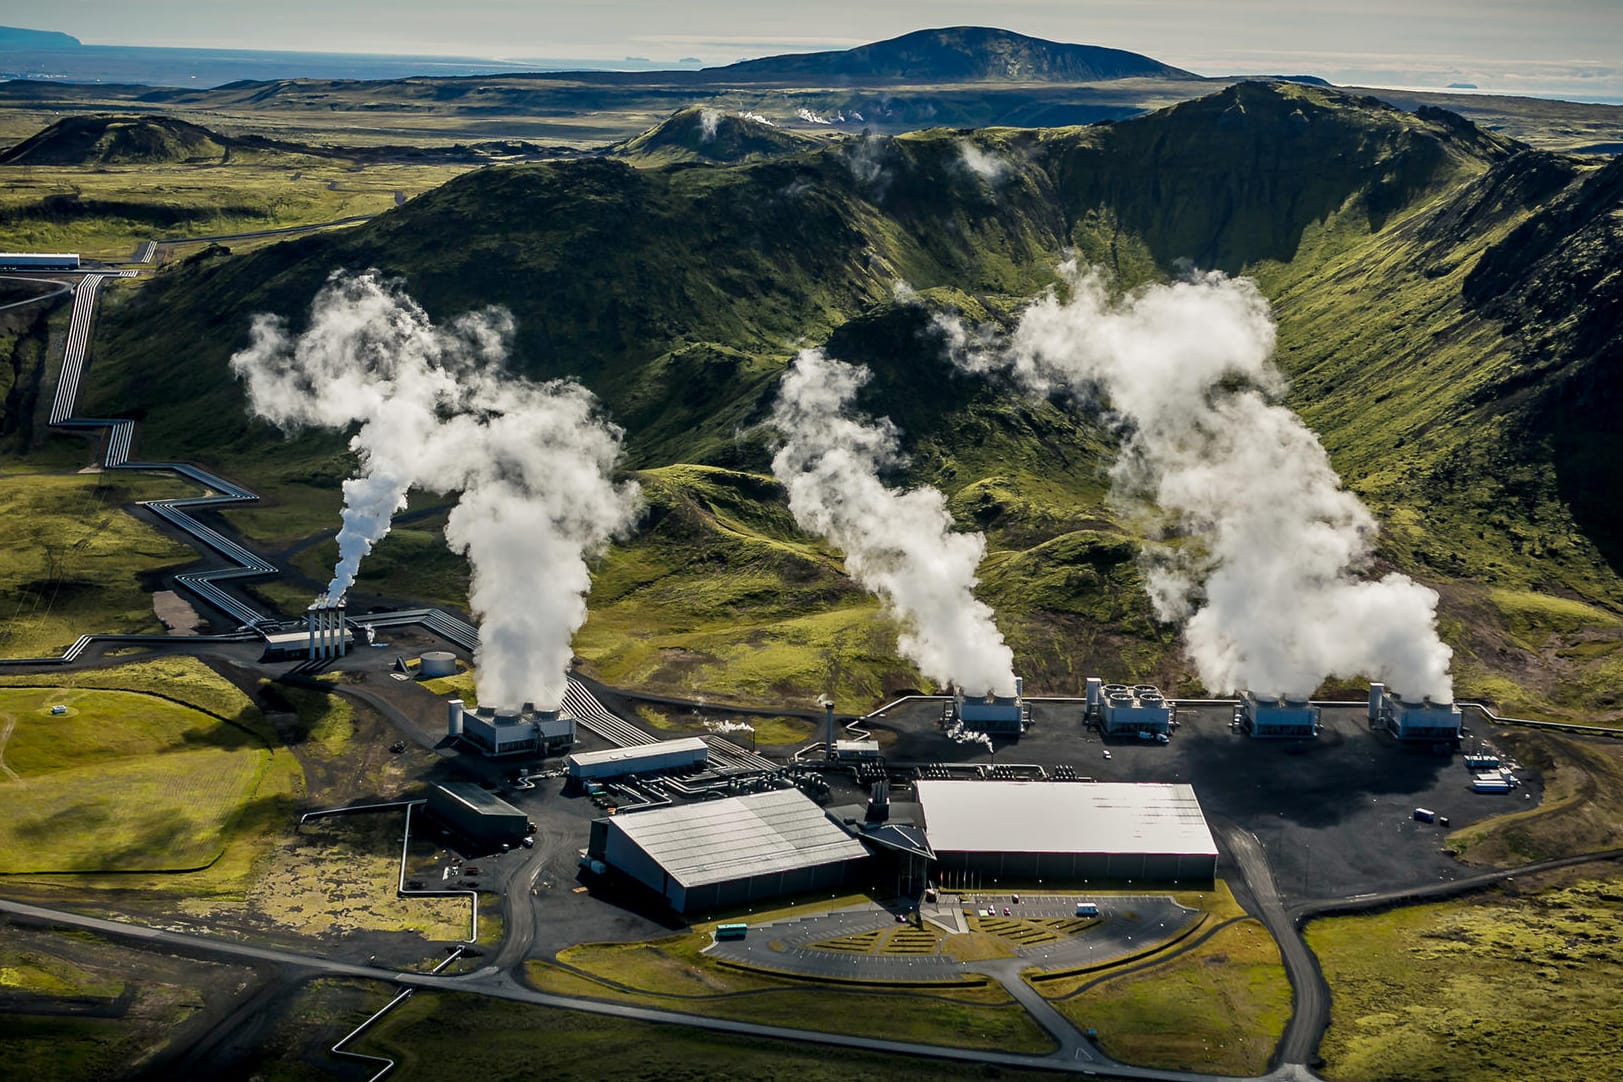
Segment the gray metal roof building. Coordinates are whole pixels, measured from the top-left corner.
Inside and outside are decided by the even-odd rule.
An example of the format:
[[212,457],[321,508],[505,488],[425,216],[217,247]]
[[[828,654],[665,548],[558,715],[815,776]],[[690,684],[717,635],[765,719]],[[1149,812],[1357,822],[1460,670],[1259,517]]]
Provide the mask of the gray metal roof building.
[[579,752],[569,755],[566,760],[567,775],[573,779],[610,777],[703,765],[708,761],[709,747],[700,737],[688,737],[635,746],[614,748],[591,752]]
[[915,784],[927,836],[942,870],[972,873],[985,882],[1101,883],[1105,882],[1208,883],[1215,877],[1217,848],[1191,786],[1184,784],[1081,783],[922,780]]
[[533,829],[526,813],[475,784],[462,782],[451,782],[433,786],[429,791],[427,801],[429,810],[437,817],[467,837],[476,841],[517,843]]
[[593,822],[589,854],[661,895],[676,912],[718,909],[844,885],[867,856],[867,849],[798,790],[783,790],[615,816]]

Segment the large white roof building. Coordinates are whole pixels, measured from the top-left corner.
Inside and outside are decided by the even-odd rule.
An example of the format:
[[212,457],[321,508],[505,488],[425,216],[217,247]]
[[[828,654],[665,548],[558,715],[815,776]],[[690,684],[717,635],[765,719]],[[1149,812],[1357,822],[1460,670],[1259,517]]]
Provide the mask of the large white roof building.
[[921,780],[915,784],[926,834],[943,870],[971,870],[987,881],[1018,882],[1209,882],[1215,875],[1217,848],[1191,785],[1163,784]]

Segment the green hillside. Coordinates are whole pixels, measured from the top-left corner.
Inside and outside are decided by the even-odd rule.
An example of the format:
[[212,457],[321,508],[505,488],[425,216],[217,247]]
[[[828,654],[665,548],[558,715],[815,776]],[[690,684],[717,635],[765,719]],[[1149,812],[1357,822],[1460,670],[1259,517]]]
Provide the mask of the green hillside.
[[66,117],[0,154],[0,165],[39,166],[83,165],[119,165],[165,163],[217,163],[228,159],[232,140],[197,125],[162,115],[120,115],[100,114]]
[[679,111],[645,132],[608,148],[608,154],[644,165],[667,164],[684,161],[731,163],[783,156],[815,148],[822,140],[796,131],[780,129],[759,119],[709,108],[693,107]]
[[[142,447],[212,462],[270,492],[281,530],[331,525],[310,493],[332,488],[348,469],[342,438],[283,438],[248,420],[225,361],[246,339],[249,313],[269,309],[299,318],[334,267],[397,273],[436,318],[499,302],[519,319],[515,364],[532,375],[578,374],[628,430],[628,466],[641,472],[652,505],[639,536],[606,556],[578,651],[599,675],[657,686],[755,697],[811,695],[827,686],[860,700],[916,684],[869,600],[844,578],[837,558],[791,529],[761,430],[778,373],[796,348],[817,344],[876,369],[861,405],[898,421],[912,460],[907,476],[942,486],[959,521],[988,531],[983,583],[1033,690],[1075,691],[1092,671],[1192,688],[1172,630],[1154,624],[1139,586],[1131,531],[1104,502],[1110,437],[1099,427],[948,370],[921,308],[892,301],[897,280],[976,320],[1009,320],[1071,250],[1111,269],[1125,285],[1174,273],[1183,261],[1256,274],[1275,305],[1292,403],[1322,435],[1336,465],[1386,522],[1381,556],[1442,591],[1445,636],[1461,651],[1461,696],[1487,696],[1515,709],[1615,714],[1623,638],[1613,623],[1568,620],[1575,601],[1608,618],[1623,610],[1616,560],[1623,538],[1609,498],[1617,467],[1607,453],[1620,311],[1618,169],[1530,151],[1435,109],[1412,114],[1315,86],[1248,83],[1132,121],[1073,129],[929,131],[893,138],[848,138],[762,160],[640,168],[600,159],[490,168],[465,175],[360,228],[173,270],[107,310],[88,410],[142,417]],[[413,596],[403,573],[379,591]]]

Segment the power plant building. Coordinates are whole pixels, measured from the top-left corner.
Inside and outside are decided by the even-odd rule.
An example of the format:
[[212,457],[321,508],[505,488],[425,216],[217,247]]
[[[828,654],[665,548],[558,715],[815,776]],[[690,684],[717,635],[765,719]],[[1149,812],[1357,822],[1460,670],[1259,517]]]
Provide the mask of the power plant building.
[[1126,686],[1117,684],[1104,685],[1094,677],[1088,681],[1086,702],[1089,715],[1097,720],[1101,732],[1108,735],[1130,735],[1139,733],[1166,734],[1171,730],[1174,713],[1173,706],[1156,687],[1149,685]]
[[844,886],[868,857],[867,849],[800,791],[788,789],[619,815],[593,821],[587,855],[651,890],[678,913],[707,911]]
[[1435,702],[1429,698],[1418,700],[1405,700],[1401,695],[1387,690],[1383,684],[1373,682],[1370,686],[1368,713],[1370,727],[1384,730],[1400,741],[1444,743],[1457,743],[1461,735],[1462,717],[1459,707],[1452,703]]
[[1254,738],[1310,738],[1317,735],[1320,719],[1320,709],[1304,699],[1261,697],[1251,692],[1242,692],[1239,700],[1238,717],[1242,730]]
[[567,777],[579,781],[704,766],[708,762],[709,747],[702,738],[690,737],[663,741],[645,745],[570,754],[566,760]]
[[525,703],[522,709],[481,707],[469,712],[460,699],[448,701],[447,736],[453,739],[460,739],[490,757],[526,754],[540,754],[573,744],[576,738],[576,721],[572,714],[559,711],[535,711],[533,704]]
[[1022,680],[1016,677],[1013,697],[999,696],[989,693],[983,696],[968,696],[960,689],[954,699],[956,719],[964,728],[992,734],[1008,734],[1017,735],[1023,732],[1027,717],[1023,694]]
[[525,813],[475,784],[454,782],[434,786],[428,793],[427,806],[438,819],[464,836],[480,842],[516,844],[535,830]]
[[1209,884],[1215,877],[1217,848],[1191,785],[1181,784],[1087,783],[920,780],[915,784],[924,830],[942,873],[972,873],[984,882],[1066,884],[1123,882],[1161,884]]

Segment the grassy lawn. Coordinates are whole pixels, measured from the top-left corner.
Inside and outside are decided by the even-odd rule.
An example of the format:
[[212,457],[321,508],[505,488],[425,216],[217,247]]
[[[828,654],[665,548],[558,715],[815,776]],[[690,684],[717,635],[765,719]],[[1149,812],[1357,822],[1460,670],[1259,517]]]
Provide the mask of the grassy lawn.
[[560,953],[557,965],[531,960],[525,968],[529,983],[542,990],[629,1002],[706,1015],[831,1032],[884,1036],[926,1043],[1046,1053],[1052,1043],[1003,989],[974,975],[963,986],[873,989],[865,986],[796,981],[715,964],[699,953],[709,935],[697,932],[645,943],[580,945]]
[[[1623,932],[1623,880],[1612,866],[1570,870],[1545,884],[1517,883],[1510,890],[1376,914],[1316,920],[1307,927],[1307,941],[1317,955],[1332,992],[1331,1024],[1321,1048],[1324,1077],[1340,1080],[1393,1079],[1471,1082],[1535,1076],[1548,1082],[1579,1082],[1616,1076],[1617,1033],[1623,1025],[1623,962],[1615,946]],[[1536,1050],[1536,1069],[1527,1057]]]
[[1054,1006],[1081,1028],[1096,1027],[1102,1049],[1113,1058],[1135,1065],[1245,1075],[1262,1074],[1290,1014],[1291,992],[1275,943],[1260,922],[1248,919],[1225,927],[1196,948],[1143,970],[1109,978],[1067,998],[1055,1000]]
[[[141,693],[65,688],[41,689],[0,689],[0,731],[10,730],[4,746],[4,790],[11,812],[0,823],[0,869],[11,872],[179,870],[199,868],[215,861],[245,804],[252,800],[273,754],[252,733],[195,710]],[[53,706],[66,707],[64,715],[52,715]]]
[[151,590],[143,586],[138,576],[192,560],[196,553],[121,510],[129,501],[195,493],[196,488],[158,475],[71,474],[67,476],[0,473],[0,547],[7,555],[0,563],[0,656],[33,656],[57,653],[84,632],[162,633],[163,627],[153,613]]
[[[18,811],[0,821],[0,854],[13,872],[51,868],[75,874],[36,874],[11,878],[8,882],[46,897],[88,890],[99,896],[121,892],[133,902],[178,895],[189,905],[240,904],[264,852],[287,828],[292,799],[304,786],[303,772],[294,756],[279,744],[260,713],[240,690],[194,658],[170,658],[53,676],[54,687],[39,686],[40,677],[0,677],[0,710],[16,720],[3,760],[19,777],[0,774],[0,786]],[[140,874],[164,868],[201,868],[186,874]],[[50,705],[67,705],[66,715],[51,716]]]
[[1623,742],[1601,738],[1582,738],[1543,732],[1508,729],[1495,732],[1494,743],[1525,765],[1539,769],[1545,787],[1538,806],[1508,812],[1453,832],[1446,845],[1469,863],[1493,866],[1508,866],[1616,847],[1623,830]]

